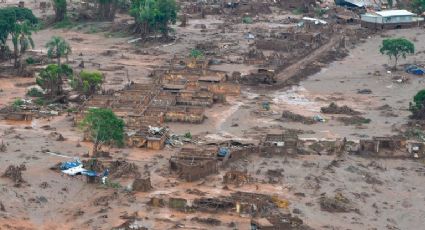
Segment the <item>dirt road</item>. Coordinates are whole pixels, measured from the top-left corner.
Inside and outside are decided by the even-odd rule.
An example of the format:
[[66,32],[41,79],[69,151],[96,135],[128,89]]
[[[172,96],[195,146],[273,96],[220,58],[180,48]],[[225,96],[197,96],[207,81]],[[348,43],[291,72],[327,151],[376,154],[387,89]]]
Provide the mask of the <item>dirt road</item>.
[[340,42],[341,36],[339,35],[334,35],[329,42],[319,48],[315,50],[309,55],[301,59],[295,63],[286,68],[282,71],[276,76],[277,84],[273,87],[277,88],[281,88],[287,86],[287,81],[297,75],[305,68],[302,67],[309,65],[334,47]]

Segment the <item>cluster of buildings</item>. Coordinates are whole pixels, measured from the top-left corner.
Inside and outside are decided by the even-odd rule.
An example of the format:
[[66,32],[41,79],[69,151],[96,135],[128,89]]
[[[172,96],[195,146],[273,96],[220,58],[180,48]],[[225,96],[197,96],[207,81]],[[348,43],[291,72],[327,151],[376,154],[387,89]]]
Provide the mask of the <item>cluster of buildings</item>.
[[157,70],[151,76],[156,79],[155,84],[149,84],[131,83],[121,90],[113,92],[112,94],[94,95],[82,104],[75,118],[76,123],[80,122],[90,108],[110,108],[116,115],[124,120],[127,132],[127,142],[129,146],[141,147],[144,146],[154,149],[160,149],[164,147],[166,138],[168,132],[156,127],[163,127],[165,122],[203,123],[205,116],[205,109],[212,106],[215,102],[224,102],[227,95],[237,95],[241,92],[238,84],[227,82],[227,78],[224,72],[208,70],[208,62],[204,60],[199,61],[195,59],[180,59],[176,58],[172,60],[171,68],[167,70]]
[[[258,145],[226,142],[211,146],[195,146],[183,148],[170,158],[170,168],[181,179],[188,181],[195,181],[218,172],[219,168],[228,166],[231,163],[248,157],[254,154],[267,157],[274,156],[290,156],[311,154],[328,155],[332,155],[341,154],[346,152],[367,157],[390,158],[412,158],[416,159],[425,157],[425,142],[419,141],[408,140],[404,138],[395,136],[391,137],[373,137],[369,139],[362,139],[357,142],[347,141],[346,139],[328,140],[304,139],[298,137],[295,133],[289,132],[278,134],[267,134]],[[227,177],[238,179],[236,175],[227,175]]]

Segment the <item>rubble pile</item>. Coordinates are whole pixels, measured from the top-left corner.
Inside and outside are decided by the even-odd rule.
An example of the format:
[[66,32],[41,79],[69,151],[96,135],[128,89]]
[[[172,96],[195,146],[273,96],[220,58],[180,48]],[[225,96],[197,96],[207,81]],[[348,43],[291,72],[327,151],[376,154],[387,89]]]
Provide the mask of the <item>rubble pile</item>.
[[343,125],[358,125],[367,124],[371,122],[371,119],[366,118],[362,116],[353,116],[349,117],[338,117],[337,120],[343,123],[345,124]]
[[316,122],[313,118],[307,117],[297,114],[293,113],[289,111],[284,111],[282,112],[282,116],[280,119],[281,121],[288,122],[299,122],[303,124],[308,124],[308,125],[316,123]]
[[131,163],[127,161],[121,160],[115,160],[117,161],[113,161],[110,165],[110,170],[111,174],[110,174],[112,178],[118,178],[132,176],[135,178],[139,178],[141,177],[141,173],[139,171],[138,167],[135,163]]
[[18,166],[13,165],[9,165],[2,176],[5,177],[12,179],[16,184],[19,184],[25,182],[22,177],[22,171],[24,171],[26,170],[26,166],[23,164],[22,164]]
[[340,193],[338,193],[333,197],[323,196],[319,198],[319,203],[322,211],[333,212],[349,212],[353,211],[353,207],[351,201]]
[[132,186],[132,190],[135,191],[142,192],[146,192],[152,189],[152,187],[150,177],[145,177],[147,178],[136,178],[133,183]]
[[358,115],[362,114],[360,112],[356,111],[349,107],[345,105],[343,106],[339,106],[335,103],[333,102],[328,105],[330,106],[325,107],[321,107],[321,112],[327,114],[337,114],[354,115]]

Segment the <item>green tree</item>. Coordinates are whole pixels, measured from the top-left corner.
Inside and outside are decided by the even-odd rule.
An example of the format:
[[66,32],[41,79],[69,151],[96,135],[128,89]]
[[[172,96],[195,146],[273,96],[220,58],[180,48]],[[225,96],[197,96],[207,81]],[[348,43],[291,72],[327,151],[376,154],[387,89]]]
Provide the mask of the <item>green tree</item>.
[[49,64],[45,69],[41,70],[38,77],[36,78],[36,82],[40,87],[46,91],[49,98],[53,98],[57,96],[62,95],[63,91],[63,77],[68,77],[72,76],[73,71],[72,70],[68,65],[61,65],[59,66],[55,64]]
[[86,132],[88,132],[94,144],[92,154],[96,154],[97,152],[101,150],[102,145],[107,144],[115,144],[119,146],[122,146],[124,142],[124,121],[116,116],[111,109],[95,108],[97,109],[90,109],[83,120],[80,125]]
[[413,99],[413,103],[410,103],[410,110],[412,113],[412,114],[411,118],[416,119],[425,119],[425,89],[423,89],[416,94]]
[[414,104],[413,106],[418,109],[422,108],[424,106],[425,100],[425,89],[420,91],[414,96],[413,100]]
[[190,53],[190,57],[197,59],[202,58],[204,56],[203,52],[197,49],[192,49]]
[[25,8],[13,7],[8,7],[0,9],[0,41],[1,51],[6,52],[7,40],[10,35],[12,42],[13,46],[14,66],[17,67],[19,66],[19,60],[20,54],[24,53],[30,46],[34,47],[34,43],[31,37],[32,32],[36,30],[38,21],[34,15],[31,10]]
[[130,14],[135,20],[135,32],[140,34],[144,37],[154,32],[161,32],[164,37],[168,37],[169,29],[169,24],[176,24],[178,8],[175,0],[132,0],[131,3]]
[[90,72],[88,71],[81,71],[78,77],[77,76],[72,79],[71,84],[72,88],[75,90],[80,91],[87,95],[91,95],[93,94],[100,89],[101,85],[103,82],[103,74],[97,71]]
[[396,71],[397,64],[400,57],[406,58],[407,54],[414,54],[415,50],[414,44],[410,41],[404,38],[395,38],[393,39],[384,39],[380,48],[380,53],[386,55],[391,59],[395,58],[394,59],[394,68]]
[[393,7],[393,0],[389,0],[387,1],[388,3],[388,7],[391,8]]
[[411,7],[413,11],[414,12],[418,14],[423,14],[421,13],[425,12],[425,0],[412,0],[411,5]]
[[53,2],[55,13],[55,21],[58,22],[59,22],[65,19],[67,11],[67,4],[66,0],[53,0]]
[[62,38],[58,36],[54,36],[46,43],[45,47],[49,50],[47,50],[47,54],[49,58],[53,58],[53,57],[57,59],[57,65],[60,66],[61,64],[61,57],[65,56],[67,60],[68,59],[68,55],[72,53],[72,51],[71,47],[68,42],[67,42]]

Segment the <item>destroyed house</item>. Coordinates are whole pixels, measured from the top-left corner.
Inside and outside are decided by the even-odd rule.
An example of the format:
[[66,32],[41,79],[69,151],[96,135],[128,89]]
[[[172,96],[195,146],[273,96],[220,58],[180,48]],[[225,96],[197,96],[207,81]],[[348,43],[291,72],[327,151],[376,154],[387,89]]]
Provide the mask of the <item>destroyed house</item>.
[[160,150],[164,148],[166,139],[167,139],[167,131],[164,129],[159,129],[159,131],[156,131],[152,128],[146,127],[146,126],[134,131],[127,131],[126,134],[126,142],[129,147],[139,147],[137,148],[145,147],[149,149],[158,150]]
[[177,97],[176,98],[176,104],[181,105],[191,106],[210,107],[213,105],[213,94],[209,92],[205,91],[181,91]]
[[398,150],[400,150],[405,146],[406,142],[400,138],[396,137],[374,137],[371,139],[364,139],[360,140],[359,145],[359,152],[362,153],[368,153],[376,156],[385,157],[393,157],[400,156],[406,153],[402,153]]
[[198,123],[202,123],[205,118],[204,114],[204,110],[206,110],[202,107],[198,107],[180,106],[175,106],[173,107],[168,107],[165,116],[165,121],[170,122],[177,122]]
[[415,158],[424,158],[425,156],[425,144],[424,142],[414,141],[407,141],[406,144],[407,150],[410,155]]
[[283,134],[267,134],[262,144],[261,148],[261,152],[265,154],[294,154],[297,152],[298,148],[299,140],[297,135],[295,134],[289,133],[285,133]]
[[189,181],[194,181],[198,180],[207,176],[218,172],[217,149],[208,150],[204,149],[194,148],[182,148],[176,155],[172,156],[170,160],[170,164],[171,170],[177,172],[178,176],[182,179]]
[[3,118],[7,120],[20,121],[31,121],[33,118],[34,114],[31,112],[12,112],[12,111],[4,114],[0,114]]
[[299,9],[305,11],[312,8],[316,5],[316,0],[282,0],[278,1],[279,5],[285,8],[290,10]]

